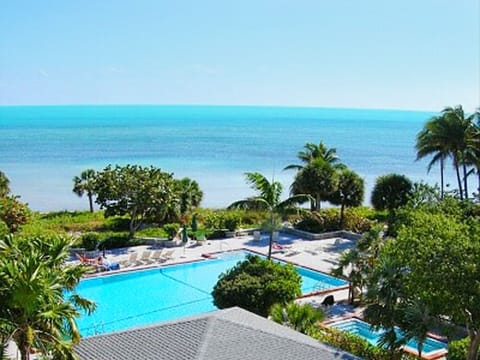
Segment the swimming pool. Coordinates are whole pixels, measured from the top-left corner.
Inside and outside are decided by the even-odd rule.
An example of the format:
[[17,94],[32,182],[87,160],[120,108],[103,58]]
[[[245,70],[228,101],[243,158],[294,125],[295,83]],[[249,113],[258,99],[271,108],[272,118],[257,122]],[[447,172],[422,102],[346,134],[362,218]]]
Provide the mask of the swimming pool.
[[[221,273],[232,267],[239,261],[245,258],[248,252],[244,251],[235,251],[220,255],[215,259],[161,267],[118,274],[101,276],[82,280],[77,287],[76,292],[84,297],[95,301],[97,305],[96,311],[91,316],[83,315],[77,322],[82,335],[86,336],[126,329],[132,327],[149,324],[160,321],[169,320],[215,310],[211,292]],[[308,293],[320,290],[347,285],[345,281],[322,273],[303,268],[296,267],[302,278],[302,293]]]
[[[371,328],[370,324],[359,319],[354,318],[352,319],[342,320],[328,325],[343,331],[346,331],[359,336],[365,339],[371,344],[376,346],[384,331],[380,330],[376,331]],[[422,356],[431,357],[437,352],[446,353],[447,344],[428,336],[422,348]],[[413,339],[406,344],[407,351],[417,354],[417,342]],[[399,328],[397,331],[397,336],[401,337],[402,333]]]

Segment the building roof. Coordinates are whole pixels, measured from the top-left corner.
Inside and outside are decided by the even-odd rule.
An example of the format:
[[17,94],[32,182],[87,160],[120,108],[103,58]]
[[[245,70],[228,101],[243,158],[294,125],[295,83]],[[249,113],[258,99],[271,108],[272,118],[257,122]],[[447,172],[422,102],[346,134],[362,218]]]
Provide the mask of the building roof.
[[85,338],[74,348],[81,360],[129,360],[133,359],[156,360],[246,360],[276,360],[289,359],[304,360],[357,359],[356,357],[328,346],[305,335],[237,307],[157,324],[151,326],[143,327]]

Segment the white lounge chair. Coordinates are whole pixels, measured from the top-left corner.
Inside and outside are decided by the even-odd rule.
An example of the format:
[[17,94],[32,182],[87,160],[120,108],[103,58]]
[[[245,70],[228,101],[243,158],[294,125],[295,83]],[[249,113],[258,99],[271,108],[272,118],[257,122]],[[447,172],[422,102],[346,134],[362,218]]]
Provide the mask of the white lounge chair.
[[260,231],[254,231],[253,234],[253,240],[256,241],[260,241],[261,239],[261,235]]
[[153,262],[150,257],[152,253],[152,252],[148,250],[144,250],[146,251],[143,251],[139,261],[139,265],[147,265],[153,263]]
[[152,254],[150,258],[153,262],[155,262],[160,263],[165,261],[164,257],[163,259],[163,254],[165,250],[163,249],[159,250],[155,250]]
[[174,259],[173,254],[176,251],[174,250],[168,250],[166,251],[162,254],[161,259],[163,259],[165,261],[169,260],[173,260]]
[[128,259],[123,260],[119,261],[119,264],[124,267],[126,267],[135,266],[137,263],[137,259],[138,255],[136,252],[132,252],[129,257]]

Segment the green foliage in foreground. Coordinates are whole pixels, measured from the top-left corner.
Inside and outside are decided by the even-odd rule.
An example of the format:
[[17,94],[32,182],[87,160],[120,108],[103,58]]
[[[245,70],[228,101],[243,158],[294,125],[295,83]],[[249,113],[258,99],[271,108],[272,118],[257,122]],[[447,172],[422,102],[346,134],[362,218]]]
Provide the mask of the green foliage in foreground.
[[236,266],[220,275],[219,279],[212,292],[215,306],[221,309],[234,306],[238,306],[262,316],[266,317],[271,307],[277,303],[286,304],[292,301],[301,294],[301,278],[293,266],[289,264],[283,265],[255,256],[249,255],[245,261],[238,262]]
[[364,339],[356,335],[333,328],[322,327],[317,329],[315,333],[311,334],[311,336],[334,347],[360,357],[365,360],[412,360],[417,358],[415,356],[399,351],[393,353],[382,348],[374,346]]
[[299,304],[292,302],[286,305],[282,304],[275,304],[270,311],[270,318],[274,321],[278,323],[291,328],[304,334],[310,335],[315,331],[317,323],[323,320],[325,316],[323,310],[315,308],[309,304]]
[[[467,356],[469,345],[470,342],[468,338],[464,338],[460,340],[458,340],[450,341],[448,347],[448,354],[447,358],[450,360],[464,360],[468,357]],[[478,357],[476,358],[480,360],[480,356],[476,356]]]
[[84,266],[64,264],[69,255],[67,250],[71,244],[69,240],[59,237],[51,238],[35,237],[21,238],[10,235],[0,240],[0,347],[10,340],[15,342],[21,354],[22,360],[29,360],[31,351],[35,348],[46,357],[57,359],[74,359],[73,346],[80,340],[80,336],[75,319],[80,316],[80,309],[90,313],[95,309],[95,304],[75,294],[64,295],[73,290],[87,270]]

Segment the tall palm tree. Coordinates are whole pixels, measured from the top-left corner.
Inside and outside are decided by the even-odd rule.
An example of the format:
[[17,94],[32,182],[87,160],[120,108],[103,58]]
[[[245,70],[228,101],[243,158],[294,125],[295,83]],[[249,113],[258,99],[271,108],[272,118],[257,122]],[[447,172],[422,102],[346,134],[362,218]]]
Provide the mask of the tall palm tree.
[[434,317],[431,314],[429,308],[420,298],[405,302],[402,306],[401,312],[403,313],[401,323],[406,341],[411,339],[415,339],[417,343],[418,359],[422,359],[422,352],[424,344],[428,336],[428,332],[435,323]]
[[180,213],[183,215],[188,211],[198,206],[203,198],[203,193],[200,188],[197,182],[189,178],[186,177],[176,181],[176,185],[180,200]]
[[73,192],[81,198],[85,192],[87,195],[89,200],[89,204],[90,212],[94,211],[93,205],[93,201],[94,191],[95,185],[96,171],[92,169],[83,170],[80,176],[75,176],[73,179],[74,184],[73,188]]
[[438,162],[440,165],[440,181],[441,197],[443,200],[444,194],[444,178],[445,160],[450,155],[447,147],[443,140],[443,130],[441,117],[435,116],[430,119],[424,126],[424,127],[417,135],[416,143],[417,157],[417,161],[429,155],[433,155],[432,159],[427,166],[427,171],[430,172],[432,167]]
[[352,207],[361,205],[364,198],[364,180],[352,170],[345,168],[337,172],[338,176],[338,180],[336,190],[330,195],[328,200],[333,204],[341,206],[340,217],[340,226],[343,227],[344,221],[344,211],[346,206]]
[[288,170],[293,169],[298,171],[304,168],[305,165],[317,159],[321,159],[336,168],[343,166],[340,161],[335,148],[327,148],[325,144],[321,141],[318,145],[313,143],[306,143],[304,146],[304,150],[302,150],[297,153],[297,157],[301,162],[303,164],[292,164],[285,167],[284,170]]
[[460,183],[459,167],[461,167],[463,172],[463,194],[460,186],[459,185],[460,198],[468,198],[468,181],[467,183],[468,173],[467,169],[469,156],[475,153],[475,149],[478,149],[478,143],[474,139],[474,120],[476,113],[466,116],[461,105],[454,107],[446,107],[442,112],[442,117],[447,121],[449,133],[447,137],[447,146],[454,161],[454,164],[457,170],[457,179]]
[[40,237],[22,239],[7,235],[0,243],[0,321],[0,337],[4,341],[14,340],[20,352],[22,360],[28,360],[34,347],[45,356],[66,359],[74,359],[73,345],[81,339],[75,318],[80,316],[79,310],[83,310],[90,314],[95,308],[95,304],[73,293],[75,287],[86,270],[78,265],[65,265],[65,261],[68,257],[68,249],[72,242],[62,238],[45,239]]
[[322,159],[318,158],[305,165],[300,171],[298,171],[290,188],[290,193],[294,195],[297,194],[308,194],[312,197],[310,199],[311,205],[311,211],[320,210],[321,206],[321,201],[328,199],[335,190],[337,186],[337,173],[333,166]]
[[271,254],[272,250],[274,225],[276,219],[275,214],[279,213],[288,208],[303,202],[308,201],[310,197],[304,194],[298,194],[290,197],[282,202],[280,199],[282,192],[282,184],[277,181],[270,182],[265,176],[257,172],[246,172],[245,177],[247,182],[257,193],[258,195],[234,202],[227,208],[235,208],[260,209],[267,210],[269,214],[269,235],[270,233],[269,242],[268,260],[271,259]]

